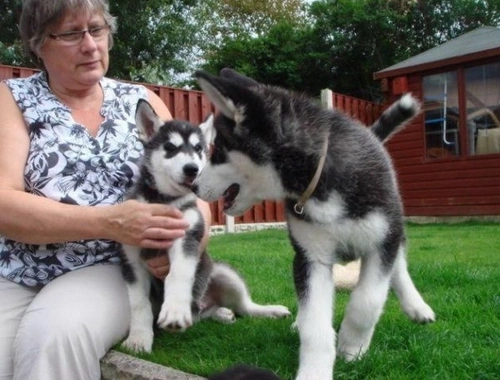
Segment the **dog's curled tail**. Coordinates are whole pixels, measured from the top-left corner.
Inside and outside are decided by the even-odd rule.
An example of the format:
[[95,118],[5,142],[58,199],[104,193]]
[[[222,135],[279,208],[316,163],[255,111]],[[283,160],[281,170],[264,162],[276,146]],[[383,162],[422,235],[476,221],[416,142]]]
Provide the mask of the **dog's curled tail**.
[[420,112],[420,102],[409,93],[407,93],[387,109],[381,115],[370,128],[373,133],[383,142],[387,141],[390,137],[405,127],[408,122]]

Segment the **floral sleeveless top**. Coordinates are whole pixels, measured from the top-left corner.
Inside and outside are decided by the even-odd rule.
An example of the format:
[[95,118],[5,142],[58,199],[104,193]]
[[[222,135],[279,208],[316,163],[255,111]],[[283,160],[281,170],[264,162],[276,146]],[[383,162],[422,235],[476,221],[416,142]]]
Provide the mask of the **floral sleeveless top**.
[[[73,120],[70,109],[60,102],[51,91],[44,73],[38,73],[30,77],[6,80],[7,84],[24,117],[31,142],[24,172],[25,190],[30,193],[65,203],[86,206],[110,205],[123,201],[125,193],[139,175],[139,164],[144,151],[135,126],[135,111],[138,99],[147,99],[147,92],[145,87],[104,78],[100,82],[104,95],[101,113],[104,118],[96,137],[92,137],[83,126]],[[105,240],[86,240],[44,245],[25,244],[0,236],[0,276],[27,286],[40,286],[69,271],[99,263],[118,263],[117,242]]]

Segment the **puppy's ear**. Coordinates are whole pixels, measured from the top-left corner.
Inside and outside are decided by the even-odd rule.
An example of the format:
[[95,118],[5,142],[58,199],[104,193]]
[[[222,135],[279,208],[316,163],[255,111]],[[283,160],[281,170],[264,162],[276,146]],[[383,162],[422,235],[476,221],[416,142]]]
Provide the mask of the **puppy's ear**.
[[145,142],[149,140],[152,135],[157,132],[164,123],[157,115],[153,108],[151,106],[146,100],[140,99],[137,105],[135,117],[140,139]]
[[212,145],[215,139],[216,135],[216,131],[214,127],[214,115],[210,114],[208,118],[202,123],[199,126],[204,136],[206,145],[209,147]]
[[[202,71],[196,71],[195,76],[200,86],[214,106],[226,117],[234,121],[235,125],[233,133],[242,136],[249,132],[244,127],[245,116],[247,112],[254,114],[263,114],[263,108],[262,100],[252,91],[252,87],[244,86],[237,82],[227,78],[214,76]],[[231,131],[227,130],[223,130],[223,123],[215,123],[215,128],[225,136]]]
[[230,94],[236,92],[233,84],[229,80],[213,76],[202,71],[196,71],[195,76],[201,88],[205,93],[209,99],[220,112],[226,117],[235,121],[241,119],[242,115],[242,110],[237,108]]
[[258,82],[251,78],[241,74],[232,69],[228,68],[223,68],[220,73],[220,77],[223,77],[231,80],[234,82],[239,84],[243,86],[250,87],[258,86],[259,84]]

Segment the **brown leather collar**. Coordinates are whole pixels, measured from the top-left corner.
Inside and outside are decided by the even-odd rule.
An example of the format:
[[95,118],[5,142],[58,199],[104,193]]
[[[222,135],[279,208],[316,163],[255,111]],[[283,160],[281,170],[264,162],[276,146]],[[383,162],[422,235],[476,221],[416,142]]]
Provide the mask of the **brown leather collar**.
[[311,181],[306,189],[297,202],[294,206],[294,210],[297,215],[302,215],[304,211],[304,206],[307,201],[315,190],[320,178],[323,169],[327,154],[329,138],[327,134],[323,146],[322,154],[319,161],[318,166],[314,175]]

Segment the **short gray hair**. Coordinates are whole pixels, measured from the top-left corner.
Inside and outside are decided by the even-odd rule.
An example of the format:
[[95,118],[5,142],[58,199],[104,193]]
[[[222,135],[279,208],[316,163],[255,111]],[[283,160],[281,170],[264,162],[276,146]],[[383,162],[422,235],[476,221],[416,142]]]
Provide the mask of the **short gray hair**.
[[108,0],[23,0],[23,4],[19,27],[21,38],[25,52],[41,69],[45,69],[42,62],[39,58],[39,53],[42,46],[50,32],[50,28],[59,23],[68,14],[77,14],[82,11],[102,13],[105,23],[110,26],[111,33],[109,35],[109,48],[113,47],[113,34],[117,30],[116,18],[110,14]]

